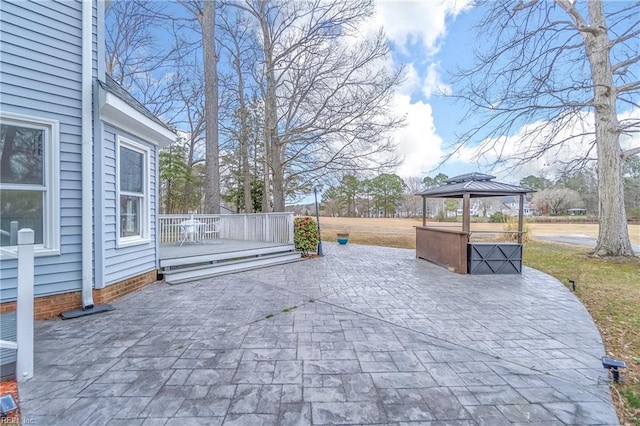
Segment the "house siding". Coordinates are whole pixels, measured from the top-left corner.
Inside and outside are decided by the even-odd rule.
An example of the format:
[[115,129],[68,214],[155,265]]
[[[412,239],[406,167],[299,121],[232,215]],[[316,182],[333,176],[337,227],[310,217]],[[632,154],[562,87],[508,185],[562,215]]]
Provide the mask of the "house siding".
[[[103,226],[102,243],[104,255],[103,265],[104,271],[102,282],[107,286],[150,271],[156,269],[156,224],[155,220],[156,208],[156,195],[157,147],[109,124],[103,123],[103,136],[102,140],[103,166],[102,189],[103,187],[102,216]],[[149,186],[150,226],[150,239],[148,243],[126,247],[118,247],[117,222],[117,205],[116,146],[118,137],[124,138],[145,147],[149,150],[149,173],[147,177]]]
[[[82,174],[81,170],[82,60],[82,1],[39,1],[1,0],[0,31],[0,111],[59,121],[59,222],[60,254],[35,257],[35,296],[42,296],[75,291],[81,289],[82,269],[81,256]],[[17,260],[3,257],[0,261],[0,301],[4,302],[16,299],[17,271]],[[94,75],[97,74],[97,46],[94,42]],[[94,16],[94,40],[98,39],[96,21]]]

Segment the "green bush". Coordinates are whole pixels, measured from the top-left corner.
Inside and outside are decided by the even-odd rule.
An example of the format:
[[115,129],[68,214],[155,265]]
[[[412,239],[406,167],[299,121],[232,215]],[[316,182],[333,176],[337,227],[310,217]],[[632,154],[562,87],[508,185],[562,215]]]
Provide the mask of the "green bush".
[[506,223],[508,218],[508,216],[499,211],[492,214],[489,219],[489,223]]
[[629,208],[627,214],[627,219],[630,220],[640,220],[640,207],[636,207],[634,208]]
[[307,256],[312,252],[316,253],[319,239],[318,232],[317,223],[313,218],[307,217],[298,217],[294,219],[294,242],[296,250],[301,251],[303,256]]

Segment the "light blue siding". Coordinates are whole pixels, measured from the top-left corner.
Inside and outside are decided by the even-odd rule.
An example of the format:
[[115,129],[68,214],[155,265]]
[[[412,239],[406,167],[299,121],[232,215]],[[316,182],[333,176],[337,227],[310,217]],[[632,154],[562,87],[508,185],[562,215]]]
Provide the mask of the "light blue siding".
[[[35,258],[35,292],[36,296],[79,290],[81,285],[81,121],[81,32],[82,4],[78,1],[13,1],[3,0],[0,18],[0,111],[56,120],[60,123],[59,145],[61,153],[59,167],[60,209],[60,255]],[[1,276],[0,301],[16,299],[16,261],[12,259],[0,260]]]
[[[51,119],[59,121],[59,181],[60,255],[36,257],[35,295],[40,296],[80,290],[82,277],[82,169],[81,165],[82,33],[82,0],[42,0],[38,1],[0,0],[0,111],[31,116],[35,118]],[[94,253],[94,276],[96,287],[100,288],[155,269],[157,249],[155,234],[157,150],[155,146],[101,122],[98,111],[94,108],[93,116],[94,136],[94,219],[93,223]],[[117,134],[147,147],[150,154],[149,162],[150,230],[151,241],[147,244],[121,248],[117,248],[116,209],[115,143]],[[92,72],[94,78],[104,79],[104,36],[101,28],[104,24],[103,4],[93,0]],[[0,301],[14,300],[16,296],[16,259],[0,259]],[[97,87],[94,87],[94,107],[97,103]]]
[[[155,220],[156,190],[156,164],[157,148],[153,145],[119,129],[107,124],[103,124],[103,146],[102,217],[103,223],[101,236],[104,253],[104,275],[103,284],[108,285],[154,270],[156,266]],[[148,243],[127,247],[117,248],[117,210],[116,141],[119,136],[145,147],[149,150],[149,173],[147,177],[149,186],[150,208],[150,215],[151,219],[150,230],[151,239]]]

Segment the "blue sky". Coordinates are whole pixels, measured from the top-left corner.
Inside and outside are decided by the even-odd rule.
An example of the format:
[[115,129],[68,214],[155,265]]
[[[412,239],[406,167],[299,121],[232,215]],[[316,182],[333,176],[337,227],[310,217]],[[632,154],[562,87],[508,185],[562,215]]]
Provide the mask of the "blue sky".
[[[396,171],[402,178],[433,176],[441,172],[451,176],[475,171],[490,172],[507,181],[517,183],[521,178],[531,174],[544,174],[550,178],[554,170],[555,158],[574,154],[581,148],[570,147],[562,152],[553,152],[514,173],[506,173],[480,166],[472,159],[472,149],[465,149],[460,157],[452,159],[436,170],[449,146],[457,141],[456,134],[462,133],[464,129],[459,123],[466,106],[438,94],[442,92],[450,93],[454,90],[450,85],[450,73],[455,71],[457,67],[468,65],[472,61],[474,48],[486,42],[476,32],[475,26],[482,17],[482,11],[472,7],[472,0],[373,0],[376,7],[375,15],[362,28],[363,35],[372,34],[383,26],[392,47],[390,66],[404,64],[406,71],[406,80],[393,99],[396,113],[406,115],[408,125],[396,133],[395,138],[399,154],[405,159]],[[507,139],[512,153],[517,153],[519,143],[517,131]],[[173,3],[168,3],[169,7],[178,8],[177,13],[184,13],[183,9]],[[593,117],[585,116],[587,121]],[[633,114],[639,114],[637,110]]]
[[[465,123],[459,124],[466,106],[437,94],[444,91],[450,93],[454,90],[450,85],[450,73],[455,71],[457,66],[469,65],[473,58],[473,49],[490,42],[477,33],[475,26],[482,18],[483,11],[472,7],[471,0],[375,0],[377,8],[373,25],[383,26],[393,47],[393,59],[395,64],[404,63],[407,69],[407,80],[396,97],[397,112],[406,114],[408,126],[397,133],[396,141],[399,151],[406,159],[396,172],[402,177],[434,175],[441,172],[450,176],[475,171],[489,172],[506,181],[517,182],[522,178],[531,174],[553,177],[560,168],[557,159],[575,158],[587,151],[589,143],[586,137],[546,153],[540,158],[515,171],[491,170],[489,166],[495,159],[490,152],[479,166],[473,158],[474,151],[473,146],[463,150],[459,157],[450,160],[441,167],[435,170],[448,146],[456,142],[456,133],[463,133]],[[526,129],[529,124],[505,136],[506,155],[515,154],[525,147]],[[561,135],[551,134],[546,137],[560,139],[570,134],[581,134],[580,125],[593,126],[593,113],[584,112],[581,122],[572,123],[573,130]],[[640,136],[621,137],[622,148],[640,145]],[[620,116],[638,117],[640,110],[621,111]],[[624,3],[609,3],[609,7],[624,6]],[[483,141],[473,141],[478,144]]]
[[458,66],[468,64],[472,57],[471,53],[475,39],[473,25],[479,17],[478,11],[469,6],[469,1],[463,0],[404,1],[377,0],[375,24],[383,26],[391,42],[394,64],[405,64],[407,72],[406,81],[396,98],[397,112],[407,114],[407,127],[397,133],[396,141],[400,152],[406,159],[397,172],[402,177],[434,175],[441,172],[450,176],[478,170],[477,166],[464,161],[450,161],[438,170],[434,171],[449,144],[456,142],[456,130],[464,108],[439,93],[452,91],[449,85],[449,73]]

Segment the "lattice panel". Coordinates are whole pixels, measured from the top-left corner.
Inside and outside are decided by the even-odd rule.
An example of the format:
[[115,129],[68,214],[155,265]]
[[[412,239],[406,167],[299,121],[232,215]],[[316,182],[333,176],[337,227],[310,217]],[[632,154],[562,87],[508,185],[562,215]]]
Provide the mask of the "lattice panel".
[[522,271],[522,245],[518,244],[473,243],[468,244],[469,274],[520,274]]

